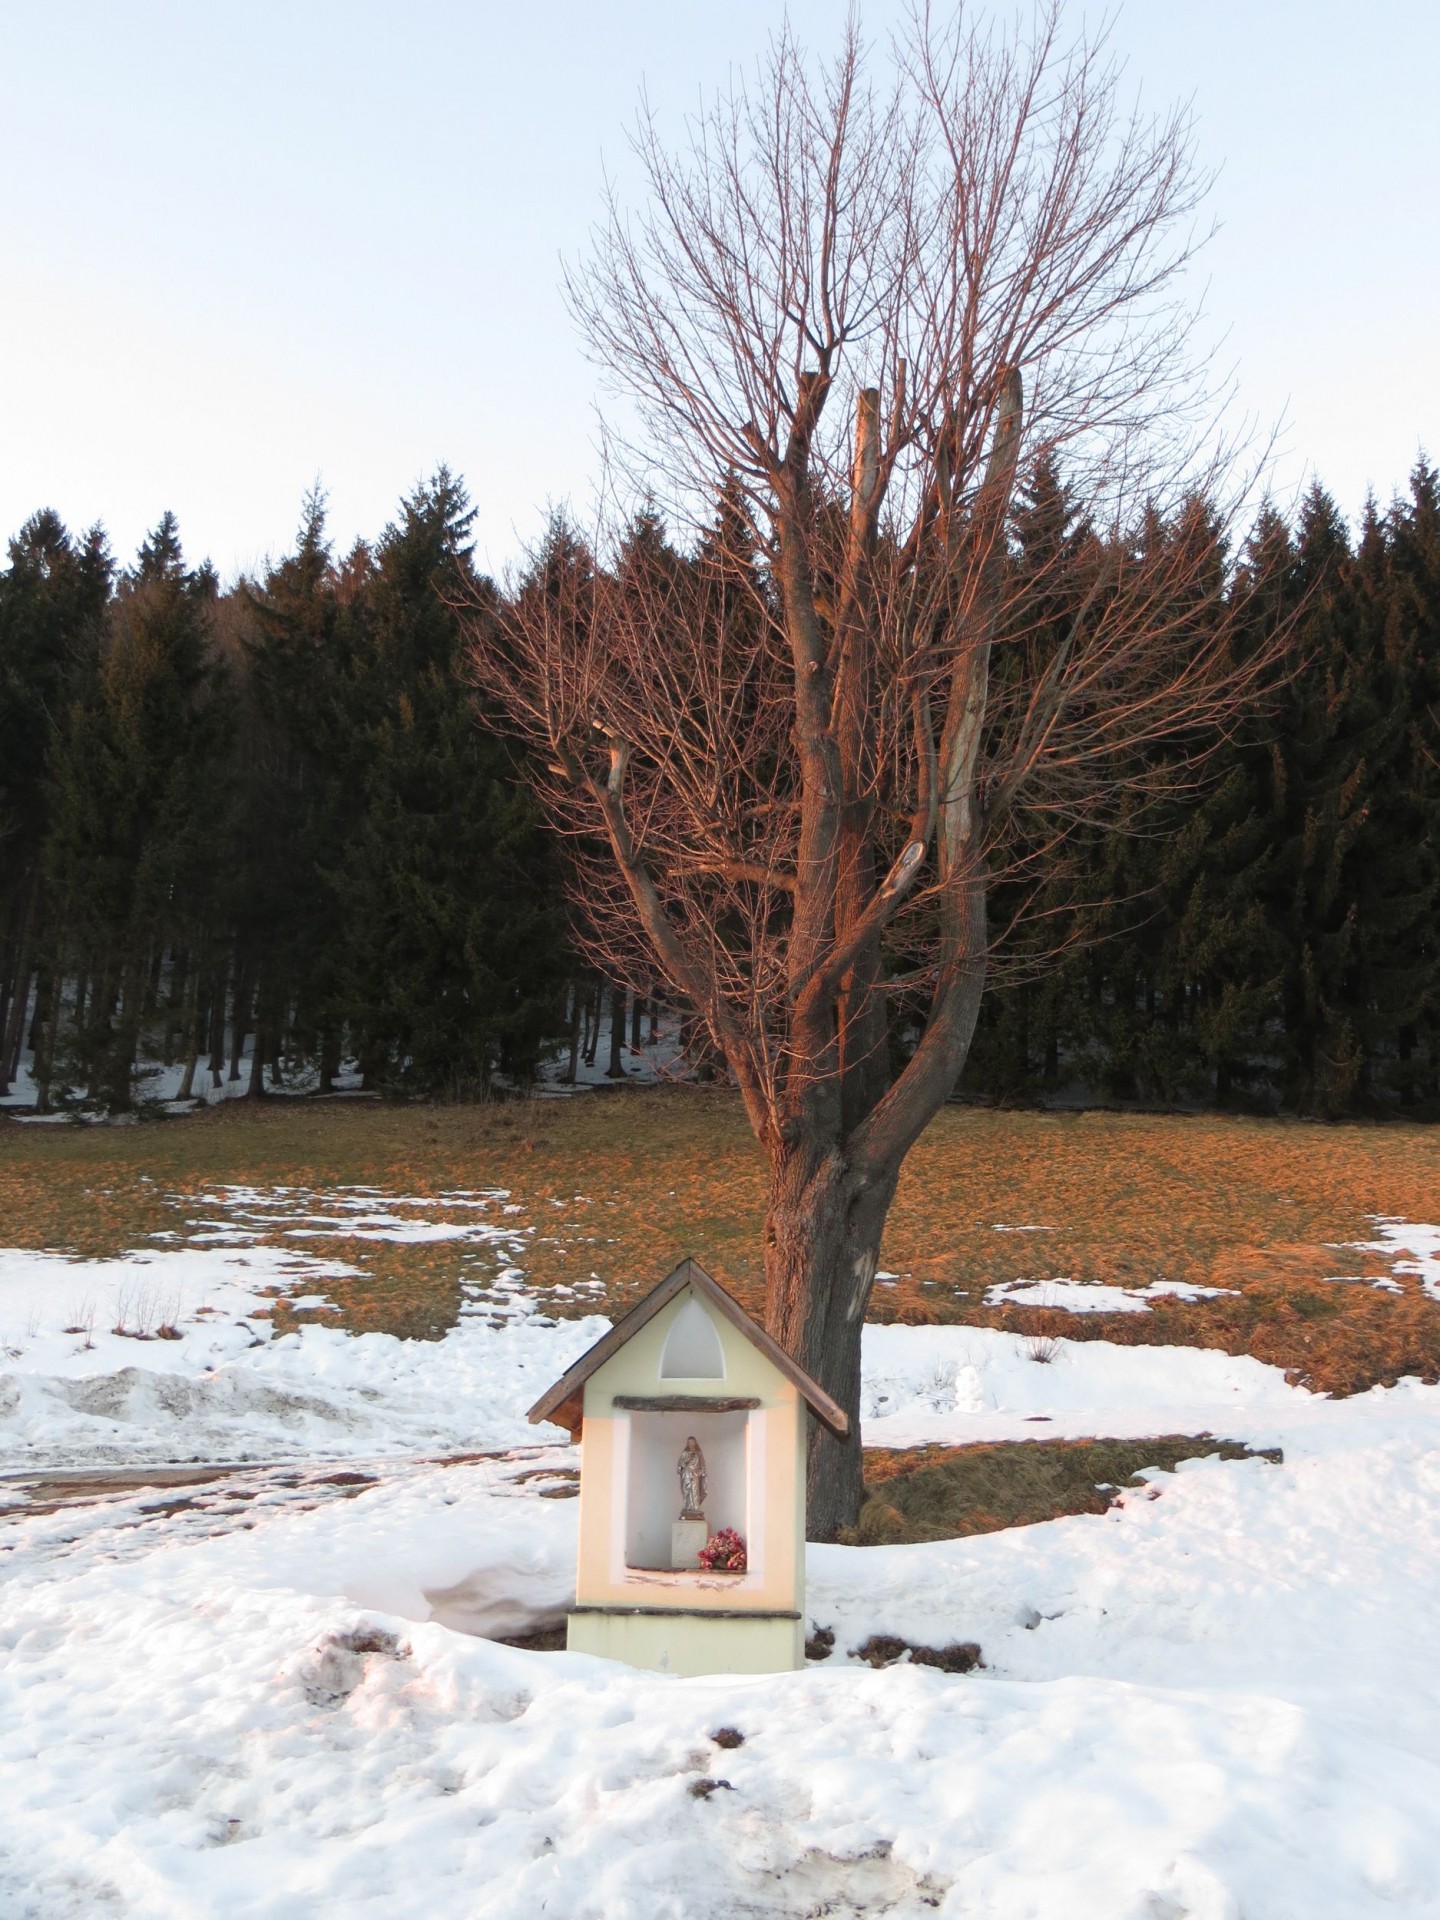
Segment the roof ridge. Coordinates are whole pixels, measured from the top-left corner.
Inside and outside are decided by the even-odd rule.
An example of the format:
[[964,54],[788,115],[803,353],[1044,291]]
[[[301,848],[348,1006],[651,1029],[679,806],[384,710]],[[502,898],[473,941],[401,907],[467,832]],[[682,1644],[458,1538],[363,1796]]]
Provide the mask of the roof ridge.
[[594,1372],[625,1345],[687,1285],[694,1287],[797,1388],[820,1420],[840,1437],[847,1435],[851,1424],[845,1410],[756,1322],[733,1296],[691,1256],[686,1255],[673,1270],[641,1299],[544,1392],[527,1413],[530,1423],[538,1423],[558,1414],[574,1436],[583,1419],[583,1387]]

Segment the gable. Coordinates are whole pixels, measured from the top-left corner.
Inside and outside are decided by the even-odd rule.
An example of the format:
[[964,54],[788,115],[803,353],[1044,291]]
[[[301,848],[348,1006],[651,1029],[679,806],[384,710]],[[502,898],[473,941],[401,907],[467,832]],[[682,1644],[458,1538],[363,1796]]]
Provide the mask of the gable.
[[[539,1398],[527,1415],[532,1424],[549,1419],[578,1435],[583,1419],[583,1393],[586,1382],[634,1342],[639,1343],[628,1364],[615,1369],[617,1375],[641,1367],[655,1383],[660,1380],[665,1344],[683,1317],[685,1301],[661,1326],[650,1326],[677,1297],[689,1294],[710,1324],[710,1332],[723,1352],[737,1333],[752,1351],[749,1360],[766,1363],[798,1390],[820,1420],[842,1437],[850,1430],[844,1410],[818,1386],[705,1270],[687,1258],[628,1313]],[[702,1344],[709,1350],[703,1334],[696,1334],[694,1351],[687,1334],[681,1359],[695,1359]],[[699,1374],[669,1378],[712,1379],[727,1375]]]
[[659,1375],[660,1380],[691,1379],[724,1380],[726,1369],[722,1344],[714,1322],[692,1289],[683,1299],[669,1326],[660,1358]]

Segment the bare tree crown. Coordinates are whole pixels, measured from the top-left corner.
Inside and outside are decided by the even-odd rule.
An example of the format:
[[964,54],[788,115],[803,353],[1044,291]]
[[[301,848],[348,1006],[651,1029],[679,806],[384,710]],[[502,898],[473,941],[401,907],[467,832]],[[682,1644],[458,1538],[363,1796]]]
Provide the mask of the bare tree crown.
[[[596,560],[557,538],[476,654],[480,675],[537,747],[552,815],[575,835],[596,956],[612,973],[661,974],[709,1023],[775,1166],[800,1143],[842,1156],[855,1179],[884,1188],[963,1066],[991,951],[986,902],[996,873],[1032,863],[1118,796],[1181,780],[1252,686],[1259,661],[1238,665],[1226,637],[1195,437],[1211,420],[1179,285],[1202,192],[1184,114],[1127,115],[1104,45],[1060,43],[1058,4],[1045,4],[1022,31],[918,10],[878,84],[854,30],[823,69],[783,34],[756,79],[713,104],[672,151],[646,116],[635,139],[649,200],[635,216],[612,200],[591,257],[567,282],[586,339],[641,424],[618,457],[637,483],[695,525],[714,512],[692,556],[671,554],[648,521]],[[1041,620],[1044,574],[1014,565],[1008,541],[1019,479],[1062,471],[1086,525],[1054,558],[1072,596],[1061,631]],[[909,989],[923,976],[930,999],[916,1045],[892,1068],[885,1002],[899,940]]]

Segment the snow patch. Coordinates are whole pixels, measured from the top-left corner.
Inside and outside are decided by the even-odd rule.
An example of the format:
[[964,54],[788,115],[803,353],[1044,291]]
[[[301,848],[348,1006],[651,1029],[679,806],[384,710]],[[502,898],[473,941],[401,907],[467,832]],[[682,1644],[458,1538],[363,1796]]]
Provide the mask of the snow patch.
[[1053,1308],[1072,1313],[1150,1313],[1152,1300],[1170,1296],[1187,1301],[1209,1299],[1235,1290],[1201,1286],[1179,1281],[1158,1280],[1141,1287],[1124,1288],[1111,1285],[1061,1278],[1038,1282],[1018,1280],[993,1284],[985,1292],[984,1305],[995,1307],[1008,1304]]

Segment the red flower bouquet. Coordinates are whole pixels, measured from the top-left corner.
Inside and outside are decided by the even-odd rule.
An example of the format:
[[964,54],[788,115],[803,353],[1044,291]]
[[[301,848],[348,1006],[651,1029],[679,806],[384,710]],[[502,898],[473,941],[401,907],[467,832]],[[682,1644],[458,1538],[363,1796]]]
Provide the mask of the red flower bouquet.
[[701,1566],[706,1570],[745,1572],[747,1564],[745,1540],[732,1528],[723,1528],[716,1532],[699,1552],[698,1557]]

